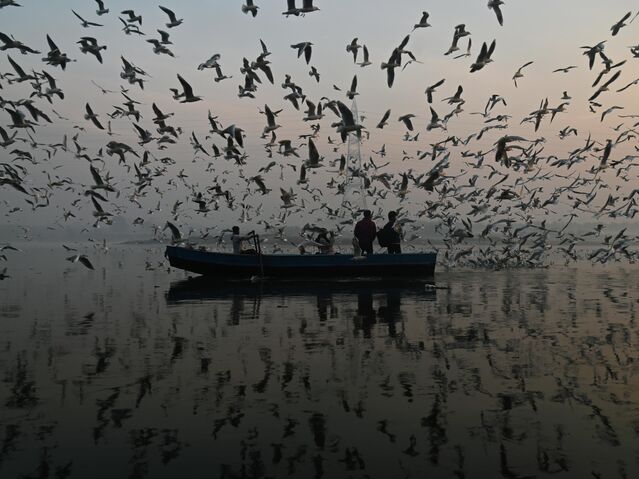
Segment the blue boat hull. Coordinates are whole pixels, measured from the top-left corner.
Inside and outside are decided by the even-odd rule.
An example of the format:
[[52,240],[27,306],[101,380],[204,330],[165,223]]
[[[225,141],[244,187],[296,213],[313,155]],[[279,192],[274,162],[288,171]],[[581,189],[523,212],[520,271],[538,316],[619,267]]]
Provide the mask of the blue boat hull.
[[354,257],[348,254],[322,255],[261,255],[243,255],[204,251],[176,246],[167,246],[165,255],[173,267],[208,276],[223,278],[249,278],[256,275],[285,278],[300,277],[433,277],[437,253],[379,254],[363,257]]

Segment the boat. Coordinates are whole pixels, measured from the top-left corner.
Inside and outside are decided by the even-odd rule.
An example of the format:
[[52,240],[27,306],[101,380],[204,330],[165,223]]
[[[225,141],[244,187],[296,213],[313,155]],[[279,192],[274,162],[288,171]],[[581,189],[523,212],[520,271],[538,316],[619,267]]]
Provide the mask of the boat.
[[351,254],[261,254],[236,254],[211,251],[178,245],[166,247],[165,255],[172,267],[211,277],[222,278],[242,278],[246,279],[256,276],[264,278],[335,277],[339,278],[376,277],[388,278],[422,277],[427,278],[433,276],[436,262],[436,253],[377,254],[365,256],[355,256]]

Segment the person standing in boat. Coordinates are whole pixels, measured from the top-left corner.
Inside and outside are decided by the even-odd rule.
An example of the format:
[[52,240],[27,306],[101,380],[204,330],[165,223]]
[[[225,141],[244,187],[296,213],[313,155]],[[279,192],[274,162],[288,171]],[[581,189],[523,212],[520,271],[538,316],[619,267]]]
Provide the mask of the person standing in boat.
[[396,226],[397,212],[391,210],[388,214],[388,220],[389,220],[379,233],[383,238],[389,254],[401,254],[401,235],[398,224]]
[[355,225],[354,235],[358,242],[362,253],[367,254],[373,254],[373,242],[376,237],[377,232],[377,228],[372,219],[372,214],[370,210],[363,210],[363,218]]
[[243,248],[243,242],[253,239],[255,233],[251,233],[248,235],[240,235],[240,229],[237,225],[232,228],[232,234],[231,238],[233,247],[233,254],[258,254],[254,248]]

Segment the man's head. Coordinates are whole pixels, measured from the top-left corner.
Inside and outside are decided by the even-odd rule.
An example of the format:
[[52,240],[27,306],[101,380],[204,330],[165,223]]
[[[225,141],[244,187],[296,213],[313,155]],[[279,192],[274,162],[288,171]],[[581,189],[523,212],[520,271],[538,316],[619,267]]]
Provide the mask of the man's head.
[[238,234],[240,233],[240,228],[237,226],[233,226],[232,229],[232,233],[237,235]]
[[397,212],[395,211],[391,211],[388,213],[388,217],[389,221],[395,221],[397,217]]
[[372,213],[371,211],[367,209],[368,210],[364,210],[363,213],[364,218],[369,219],[372,217]]

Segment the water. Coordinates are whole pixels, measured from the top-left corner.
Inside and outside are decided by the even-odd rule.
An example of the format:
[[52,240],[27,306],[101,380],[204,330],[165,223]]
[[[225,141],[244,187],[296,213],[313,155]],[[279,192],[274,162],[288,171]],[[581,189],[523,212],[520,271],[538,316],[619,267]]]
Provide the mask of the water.
[[0,477],[105,477],[382,477],[638,477],[639,429],[638,330],[635,315],[639,293],[639,268],[634,265],[591,266],[586,264],[532,270],[439,272],[436,291],[417,281],[386,284],[327,282],[320,283],[212,284],[185,281],[186,273],[167,269],[159,247],[119,246],[84,248],[95,265],[95,272],[64,260],[69,254],[59,245],[28,246],[23,253],[8,252],[7,277],[0,285]]

